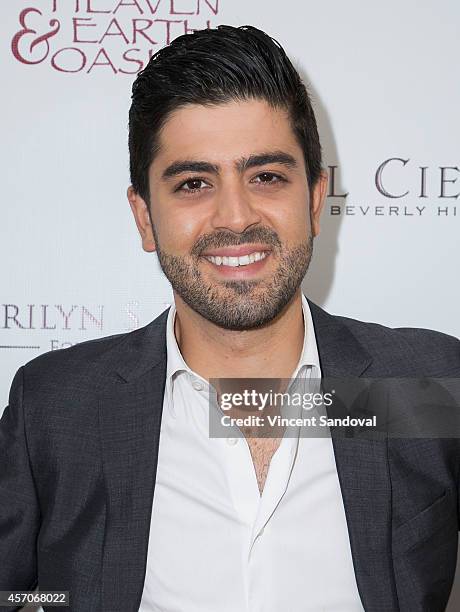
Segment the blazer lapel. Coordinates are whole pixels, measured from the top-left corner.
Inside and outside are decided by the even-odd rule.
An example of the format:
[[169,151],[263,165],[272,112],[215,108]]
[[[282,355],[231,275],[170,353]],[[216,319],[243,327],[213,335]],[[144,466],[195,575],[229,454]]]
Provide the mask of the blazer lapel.
[[168,309],[149,325],[131,334],[113,351],[108,369],[112,374],[112,382],[101,394],[99,402],[100,427],[107,507],[102,574],[101,610],[105,612],[133,612],[139,609],[145,577],[148,541],[158,454],[161,418],[166,374],[166,351],[165,332]]
[[[348,528],[351,550],[359,594],[366,612],[391,612],[399,610],[392,561],[391,536],[391,486],[387,456],[387,440],[352,438],[342,437],[332,429],[332,440]],[[330,315],[309,301],[312,315],[323,377],[348,378],[363,376],[370,367],[372,359],[348,328],[336,317]]]

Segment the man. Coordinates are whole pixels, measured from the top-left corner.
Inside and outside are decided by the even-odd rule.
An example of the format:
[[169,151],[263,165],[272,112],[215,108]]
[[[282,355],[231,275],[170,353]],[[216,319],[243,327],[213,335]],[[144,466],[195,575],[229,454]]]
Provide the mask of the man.
[[314,114],[305,87],[281,47],[257,28],[222,26],[178,38],[156,54],[134,82],[129,128],[131,182],[128,197],[145,251],[155,252],[174,292],[174,305],[144,328],[40,356],[19,370],[13,381],[9,403],[0,424],[0,590],[69,590],[72,611],[244,611],[441,611],[446,607],[455,571],[459,517],[459,452],[457,439],[330,437],[213,437],[209,435],[210,379],[277,379],[421,377],[458,377],[460,369],[459,341],[428,329],[393,329],[328,314],[303,296],[300,287],[309,264],[328,182],[321,168],[321,153]]

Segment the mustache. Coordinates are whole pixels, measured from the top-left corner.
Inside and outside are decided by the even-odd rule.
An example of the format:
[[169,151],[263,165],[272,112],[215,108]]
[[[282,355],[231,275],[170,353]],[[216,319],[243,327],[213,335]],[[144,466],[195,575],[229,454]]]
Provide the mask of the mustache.
[[203,235],[196,242],[191,251],[192,256],[198,256],[207,249],[212,248],[220,248],[253,243],[263,243],[276,248],[281,248],[281,242],[275,231],[265,227],[256,227],[249,229],[243,233],[236,233],[229,231]]

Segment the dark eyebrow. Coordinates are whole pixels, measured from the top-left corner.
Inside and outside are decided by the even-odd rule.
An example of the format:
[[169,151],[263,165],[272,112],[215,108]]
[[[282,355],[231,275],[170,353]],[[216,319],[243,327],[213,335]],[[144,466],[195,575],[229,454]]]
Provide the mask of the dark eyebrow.
[[272,164],[276,163],[281,164],[289,168],[293,168],[297,167],[297,161],[291,154],[281,151],[275,151],[273,152],[267,152],[251,155],[247,158],[241,158],[237,163],[237,169],[241,172],[247,169],[268,164]]
[[208,162],[188,160],[180,160],[172,163],[162,172],[162,178],[165,179],[173,177],[185,172],[203,172],[217,174],[219,170],[217,166]]
[[[243,157],[236,162],[236,167],[240,173],[248,169],[269,164],[278,163],[290,168],[297,168],[297,161],[291,154],[281,151],[275,151],[271,152],[265,152],[257,154],[253,154],[248,157]],[[162,173],[162,178],[165,179],[171,178],[185,172],[204,172],[212,174],[218,174],[220,167],[209,162],[192,160],[178,160],[169,165]]]

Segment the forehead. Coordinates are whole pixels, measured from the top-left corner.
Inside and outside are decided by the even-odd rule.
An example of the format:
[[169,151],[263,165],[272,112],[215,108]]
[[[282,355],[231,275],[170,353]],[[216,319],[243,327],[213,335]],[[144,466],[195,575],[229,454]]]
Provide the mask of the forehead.
[[159,135],[159,150],[153,164],[159,169],[163,165],[171,162],[178,157],[190,159],[198,158],[221,163],[229,162],[257,151],[284,150],[298,159],[302,159],[302,151],[296,139],[286,110],[271,107],[267,102],[260,100],[248,100],[246,101],[231,101],[223,104],[209,105],[190,104],[174,111],[167,119]]

